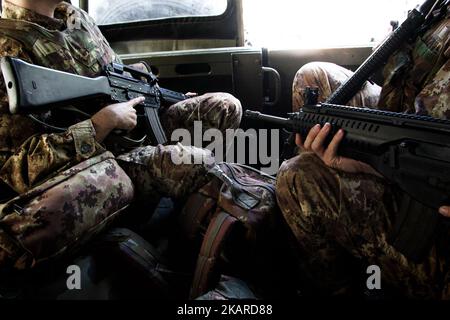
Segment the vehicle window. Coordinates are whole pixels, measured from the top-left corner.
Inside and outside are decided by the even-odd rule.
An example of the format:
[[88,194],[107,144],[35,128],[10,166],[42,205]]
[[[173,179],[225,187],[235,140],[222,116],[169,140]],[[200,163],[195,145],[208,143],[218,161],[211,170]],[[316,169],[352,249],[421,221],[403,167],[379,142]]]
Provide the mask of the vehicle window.
[[226,10],[227,6],[227,0],[135,0],[97,0],[93,1],[89,1],[89,14],[101,25],[146,20],[166,18],[201,16],[215,16],[223,14]]
[[70,0],[71,4],[77,7],[79,7],[79,0],[71,0],[71,2]]
[[401,22],[406,18],[408,10],[412,9],[423,0],[317,0],[313,1],[299,0],[243,0],[245,29],[246,33],[246,43],[253,46],[275,48],[314,48],[352,46],[374,44],[381,42],[392,29],[390,22],[395,21]]

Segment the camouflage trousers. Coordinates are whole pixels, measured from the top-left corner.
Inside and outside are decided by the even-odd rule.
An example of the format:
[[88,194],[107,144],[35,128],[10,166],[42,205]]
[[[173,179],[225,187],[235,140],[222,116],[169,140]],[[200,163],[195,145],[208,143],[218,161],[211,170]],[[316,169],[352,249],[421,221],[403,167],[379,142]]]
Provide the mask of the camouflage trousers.
[[[383,179],[367,174],[351,174],[329,168],[316,155],[306,152],[282,164],[277,179],[277,197],[279,205],[287,222],[296,238],[301,257],[300,267],[302,272],[310,276],[310,280],[318,291],[325,294],[349,293],[354,281],[361,273],[361,265],[376,265],[381,268],[382,282],[410,297],[450,299],[449,244],[436,243],[425,260],[420,263],[411,262],[388,242],[388,236],[395,222],[401,193]],[[342,80],[351,73],[331,64],[331,69],[326,69],[327,64],[311,64],[302,69],[297,76],[294,86],[298,84],[328,88],[322,99],[337,87]],[[353,103],[372,105],[377,99],[378,88],[368,85],[353,99]],[[332,78],[335,70],[339,71],[337,78]],[[296,87],[293,92],[301,92],[301,88]],[[294,93],[294,100],[299,98]],[[360,286],[365,287],[365,280]]]
[[[337,65],[331,63],[321,62],[314,62],[305,65],[298,71],[294,79],[293,86],[293,108],[294,112],[298,111],[304,104],[304,91],[306,87],[317,87],[319,90],[319,102],[323,102],[346,80],[352,75],[351,71]],[[381,89],[378,85],[366,82],[361,91],[351,100],[349,104],[354,106],[369,107],[375,108],[377,106],[381,90]]]
[[[116,157],[119,163],[129,176],[135,185],[137,199],[155,199],[159,196],[172,197],[178,199],[185,197],[208,182],[207,171],[209,167],[199,164],[175,164],[172,160],[174,155],[182,155],[189,158],[203,158],[206,163],[213,163],[213,156],[209,151],[193,147],[187,147],[180,144],[163,146],[148,146],[136,149],[128,153]],[[194,121],[201,121],[204,131],[213,128],[218,129],[224,133],[228,129],[235,129],[239,127],[242,116],[242,107],[239,101],[230,94],[222,93],[210,93],[180,102],[164,110],[161,116],[161,121],[169,140],[174,129],[182,128],[187,129],[193,136],[194,126]]]

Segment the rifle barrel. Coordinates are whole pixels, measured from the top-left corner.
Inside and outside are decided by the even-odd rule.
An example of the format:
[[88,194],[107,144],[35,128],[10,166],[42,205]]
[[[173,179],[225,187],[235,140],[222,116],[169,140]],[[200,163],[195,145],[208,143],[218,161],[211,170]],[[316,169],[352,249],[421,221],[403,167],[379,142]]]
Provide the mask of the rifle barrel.
[[278,125],[284,127],[290,127],[290,120],[286,118],[279,117],[267,115],[259,112],[248,110],[247,110],[244,116],[248,119],[262,121],[267,122]]

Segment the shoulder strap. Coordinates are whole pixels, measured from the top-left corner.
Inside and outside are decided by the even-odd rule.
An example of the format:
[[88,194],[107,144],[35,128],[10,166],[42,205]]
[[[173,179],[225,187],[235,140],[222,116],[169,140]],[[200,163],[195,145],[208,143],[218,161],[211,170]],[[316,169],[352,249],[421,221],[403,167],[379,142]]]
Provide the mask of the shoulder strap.
[[203,230],[202,226],[208,226],[208,221],[216,211],[217,202],[219,197],[219,193],[222,185],[221,181],[217,179],[213,179],[199,190],[188,198],[181,213],[179,218],[181,227],[188,240],[196,239],[199,233]]
[[209,225],[202,244],[198,258],[193,281],[189,298],[194,299],[206,293],[208,290],[211,283],[216,265],[226,239],[232,230],[232,228],[238,220],[235,218],[224,212],[219,212],[214,216]]

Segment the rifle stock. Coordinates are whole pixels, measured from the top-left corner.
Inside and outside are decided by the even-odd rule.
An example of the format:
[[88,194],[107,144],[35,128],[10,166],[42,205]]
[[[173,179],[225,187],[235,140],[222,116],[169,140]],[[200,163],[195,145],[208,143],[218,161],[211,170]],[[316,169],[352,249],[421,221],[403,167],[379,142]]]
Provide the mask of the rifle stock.
[[76,102],[102,97],[110,97],[111,91],[107,77],[90,78],[50,69],[34,65],[21,60],[9,57],[4,57],[1,61],[1,66],[7,90],[10,111],[13,115],[18,113],[22,114],[36,113],[37,111],[60,106],[66,106]]
[[[4,57],[0,62],[7,90],[10,112],[14,114],[31,114],[73,104],[77,105],[81,102],[98,98],[103,98],[111,102],[124,102],[143,95],[146,100],[136,109],[140,110],[140,119],[144,118],[144,125],[148,139],[157,144],[165,144],[167,140],[158,115],[158,111],[162,104],[173,104],[188,98],[184,94],[159,87],[157,83],[157,79],[153,74],[144,72],[121,64],[114,63],[105,68],[103,75],[95,78],[90,78],[34,65],[13,57]],[[130,141],[141,142],[146,139],[129,140]]]

